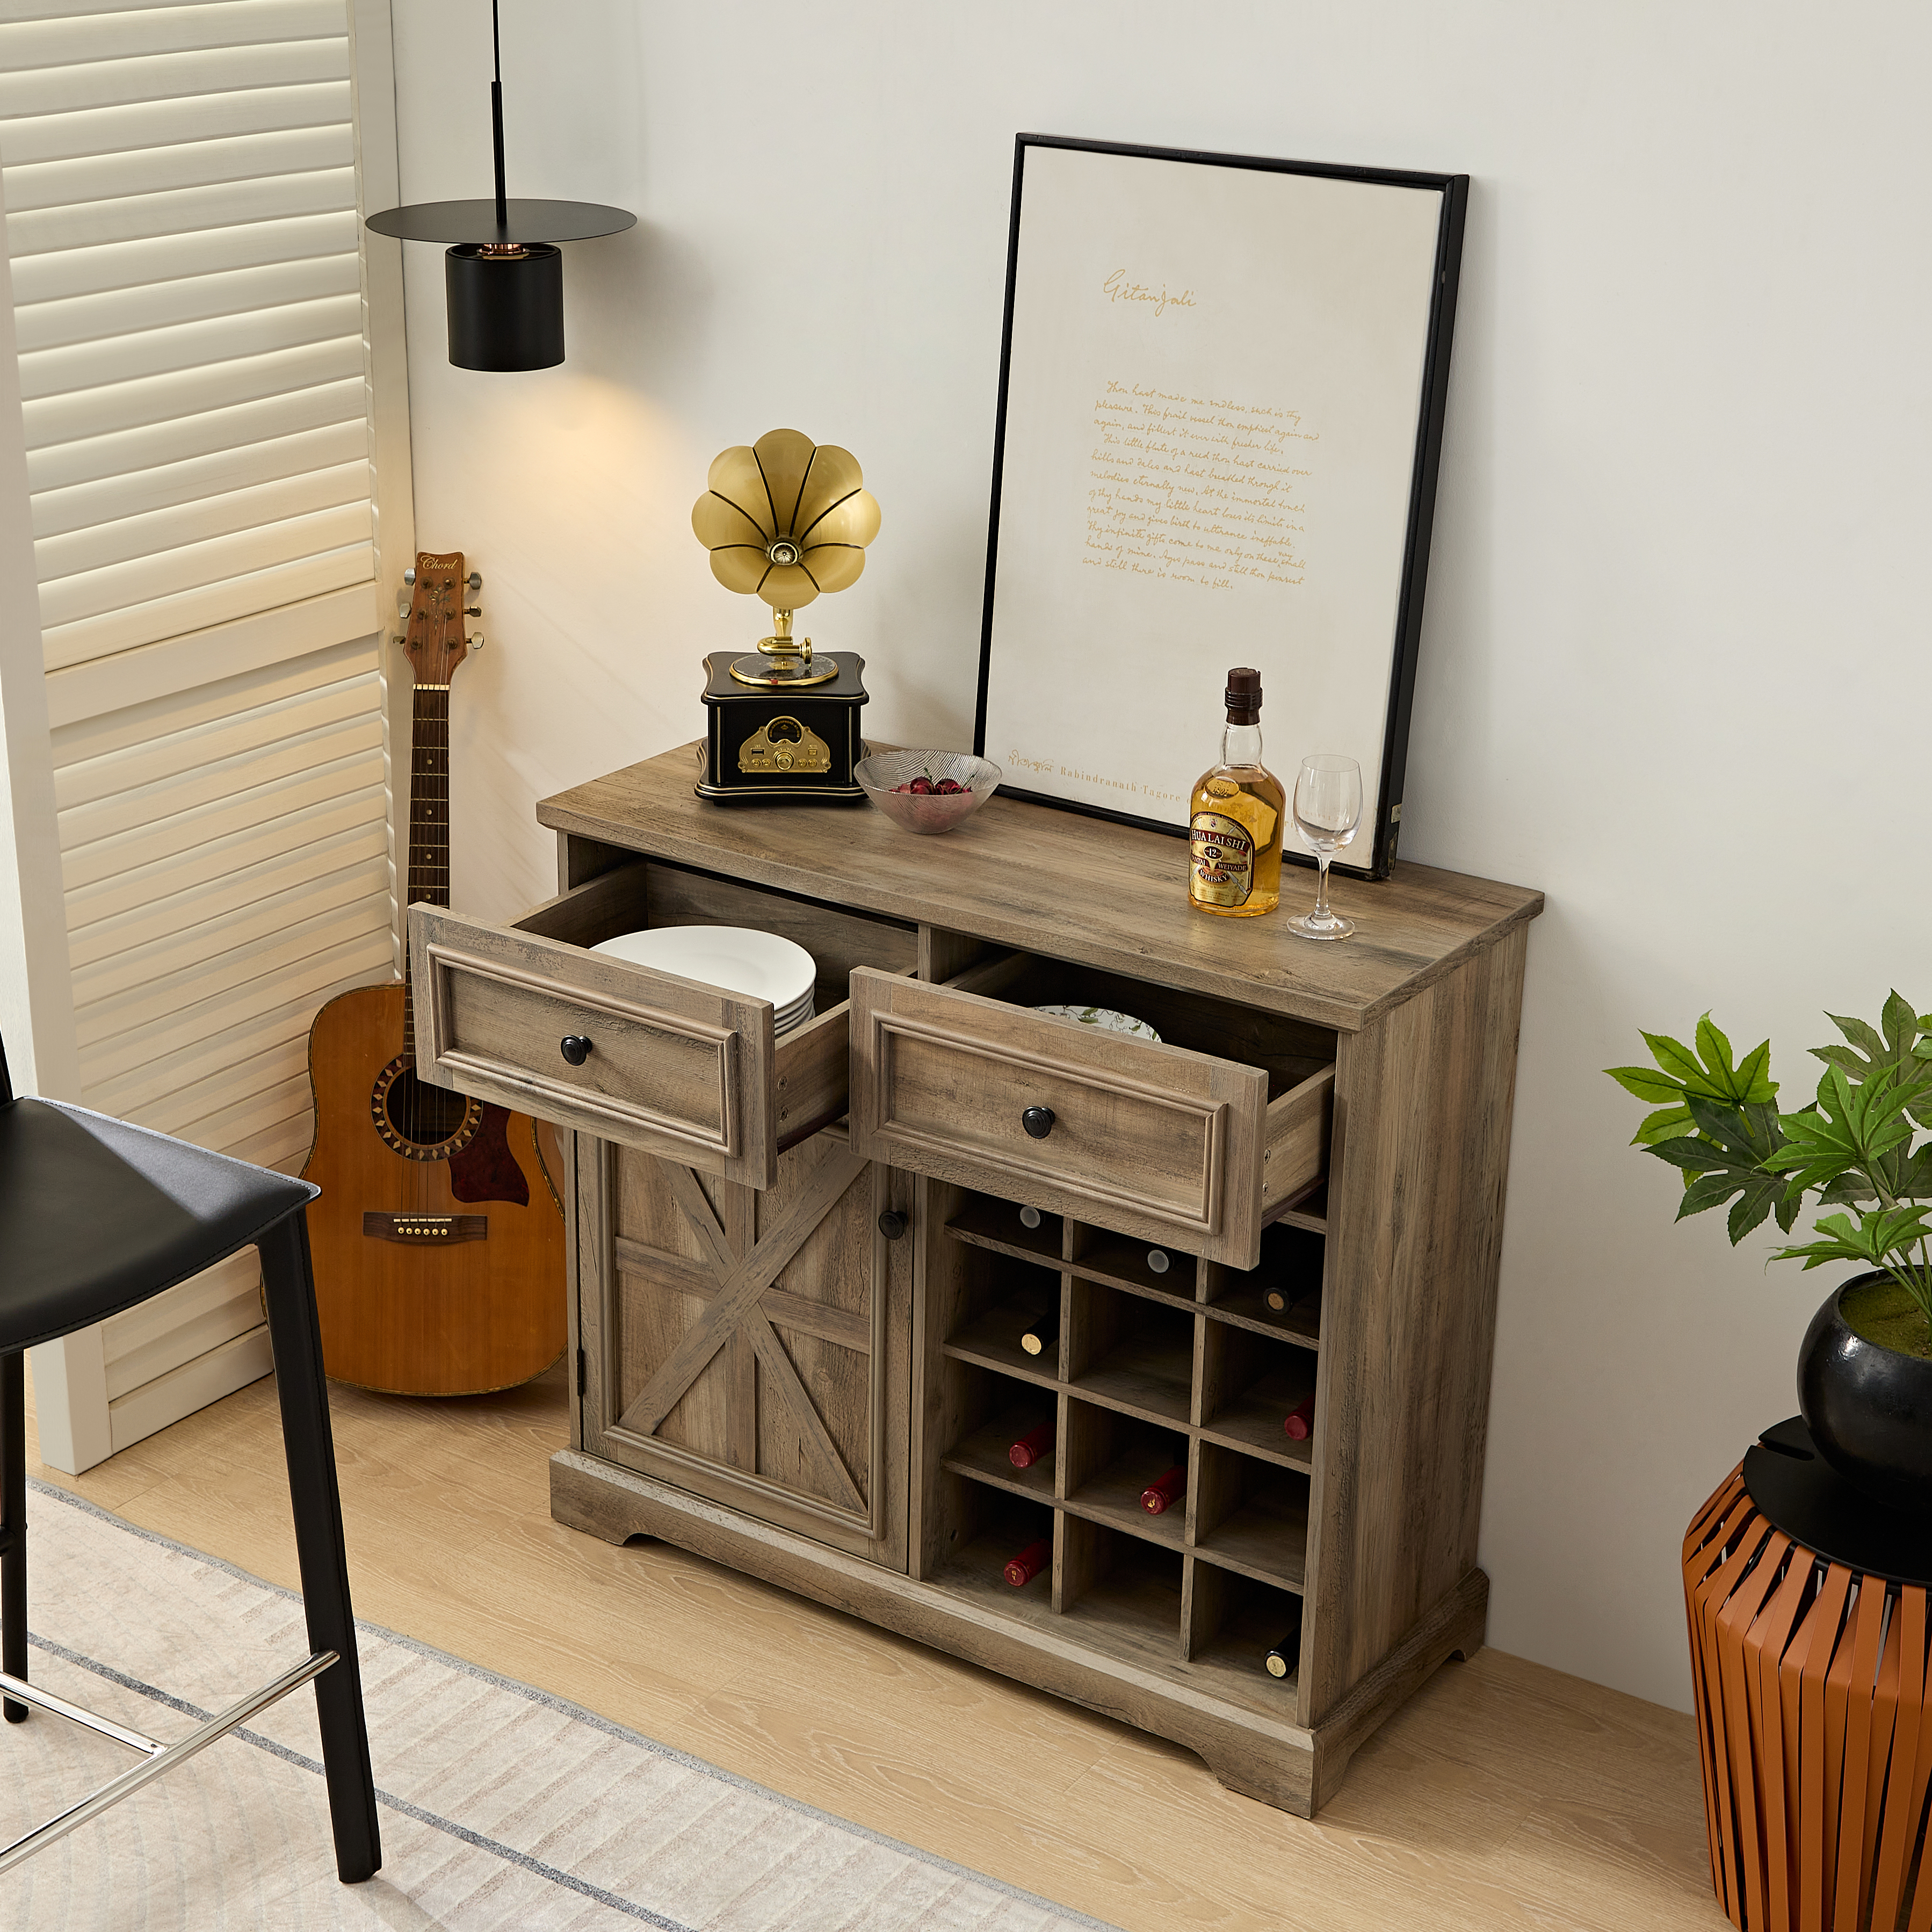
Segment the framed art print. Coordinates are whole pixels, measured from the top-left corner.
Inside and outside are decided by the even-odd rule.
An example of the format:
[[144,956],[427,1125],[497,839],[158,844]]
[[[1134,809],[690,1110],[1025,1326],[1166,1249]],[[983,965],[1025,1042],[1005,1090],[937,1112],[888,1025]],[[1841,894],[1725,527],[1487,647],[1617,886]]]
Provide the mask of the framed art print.
[[1192,780],[1216,755],[1226,669],[1252,664],[1262,673],[1264,759],[1290,787],[1303,756],[1345,752],[1364,773],[1363,832],[1342,869],[1384,877],[1394,861],[1442,430],[1468,178],[1145,148],[1022,134],[1017,141],[975,749],[1004,766],[1006,792],[1183,834]]

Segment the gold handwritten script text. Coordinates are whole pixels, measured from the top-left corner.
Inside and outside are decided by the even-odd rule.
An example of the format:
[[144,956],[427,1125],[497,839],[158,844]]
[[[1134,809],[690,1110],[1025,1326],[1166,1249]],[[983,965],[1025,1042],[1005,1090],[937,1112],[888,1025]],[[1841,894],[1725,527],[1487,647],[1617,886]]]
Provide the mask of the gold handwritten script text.
[[1116,269],[1106,278],[1102,291],[1109,302],[1150,305],[1155,317],[1164,316],[1170,308],[1192,308],[1198,305],[1192,288],[1171,292],[1164,283],[1156,286],[1132,280],[1124,269]]
[[1123,795],[1124,805],[1132,800],[1143,806],[1181,804],[1187,795],[1156,783],[1084,770],[1050,755],[1038,756],[1015,748],[1006,752],[1005,765],[1036,774],[1052,774]]
[[1108,380],[1094,405],[1084,563],[1097,568],[1226,591],[1238,583],[1300,587],[1307,566],[1301,548],[1313,446],[1320,439],[1297,411],[1270,404],[1163,391],[1156,385]]

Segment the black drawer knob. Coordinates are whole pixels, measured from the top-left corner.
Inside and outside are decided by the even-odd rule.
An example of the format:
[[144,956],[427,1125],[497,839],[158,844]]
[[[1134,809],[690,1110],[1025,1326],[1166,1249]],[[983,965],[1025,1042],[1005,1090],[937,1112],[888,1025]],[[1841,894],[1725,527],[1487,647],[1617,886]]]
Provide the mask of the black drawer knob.
[[592,1042],[588,1037],[575,1035],[564,1036],[560,1041],[560,1050],[564,1060],[573,1066],[580,1066],[585,1064],[592,1050]]
[[1056,1117],[1052,1109],[1040,1105],[1026,1108],[1021,1117],[1022,1125],[1027,1135],[1035,1139],[1043,1139],[1049,1135],[1054,1124]]
[[888,1240],[896,1241],[904,1236],[909,1226],[908,1218],[904,1213],[894,1210],[888,1210],[880,1213],[878,1220],[878,1230]]

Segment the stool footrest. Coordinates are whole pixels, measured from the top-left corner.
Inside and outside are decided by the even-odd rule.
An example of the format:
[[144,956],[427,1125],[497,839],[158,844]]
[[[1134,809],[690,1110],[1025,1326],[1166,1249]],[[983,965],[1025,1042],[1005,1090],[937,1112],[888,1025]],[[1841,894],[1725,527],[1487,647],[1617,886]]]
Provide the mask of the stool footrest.
[[164,1744],[63,1700],[8,1673],[0,1672],[0,1688],[9,1698],[29,1703],[95,1730],[146,1755],[146,1759],[54,1818],[0,1850],[1,1874],[128,1796],[160,1774],[194,1756],[269,1706],[316,1677],[339,1660],[336,1651],[318,1652],[172,1744]]
[[29,1704],[92,1730],[130,1748],[154,1756],[166,1748],[163,1743],[58,1696],[27,1681],[0,1670],[0,1691],[11,1700]]

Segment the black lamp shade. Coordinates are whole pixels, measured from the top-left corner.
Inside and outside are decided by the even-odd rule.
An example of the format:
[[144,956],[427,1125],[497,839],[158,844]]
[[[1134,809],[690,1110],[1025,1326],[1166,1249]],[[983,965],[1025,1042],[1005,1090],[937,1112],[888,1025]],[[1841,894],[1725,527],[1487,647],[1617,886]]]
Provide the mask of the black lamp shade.
[[486,371],[523,371],[554,367],[565,360],[562,259],[559,248],[542,243],[524,243],[509,248],[466,243],[448,248],[445,258],[449,362],[457,367]]

